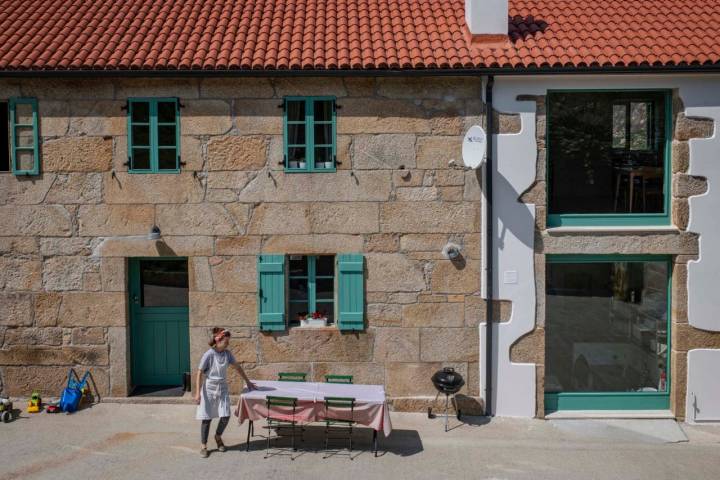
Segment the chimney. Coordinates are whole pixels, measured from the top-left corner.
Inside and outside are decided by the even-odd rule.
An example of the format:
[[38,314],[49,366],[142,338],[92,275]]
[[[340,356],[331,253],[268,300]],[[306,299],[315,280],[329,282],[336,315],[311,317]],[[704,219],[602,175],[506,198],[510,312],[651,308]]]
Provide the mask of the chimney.
[[470,42],[474,44],[501,43],[507,40],[508,36],[508,0],[465,0],[465,15],[467,27],[470,35]]

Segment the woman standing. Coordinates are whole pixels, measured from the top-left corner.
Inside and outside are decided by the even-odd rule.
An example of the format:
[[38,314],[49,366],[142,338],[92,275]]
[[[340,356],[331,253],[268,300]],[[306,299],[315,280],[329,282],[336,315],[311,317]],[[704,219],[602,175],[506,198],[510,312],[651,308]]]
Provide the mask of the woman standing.
[[230,414],[230,401],[227,380],[227,369],[230,364],[239,372],[250,390],[255,388],[254,384],[250,381],[242,368],[237,362],[231,352],[227,350],[229,342],[230,332],[216,326],[213,330],[213,336],[209,344],[211,348],[202,356],[196,376],[196,387],[195,400],[198,404],[196,418],[202,421],[201,428],[201,456],[206,459],[209,455],[207,448],[211,419],[219,418],[215,436],[219,452],[227,451],[221,437],[229,421]]

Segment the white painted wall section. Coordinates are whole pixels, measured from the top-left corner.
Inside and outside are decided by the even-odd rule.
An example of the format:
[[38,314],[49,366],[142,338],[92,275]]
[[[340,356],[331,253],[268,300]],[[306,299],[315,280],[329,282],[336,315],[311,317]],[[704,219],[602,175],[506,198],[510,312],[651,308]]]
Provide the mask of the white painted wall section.
[[691,423],[708,421],[715,422],[720,421],[720,377],[718,373],[718,365],[720,365],[720,350],[706,349],[698,349],[688,352],[688,364],[687,399],[686,420]]

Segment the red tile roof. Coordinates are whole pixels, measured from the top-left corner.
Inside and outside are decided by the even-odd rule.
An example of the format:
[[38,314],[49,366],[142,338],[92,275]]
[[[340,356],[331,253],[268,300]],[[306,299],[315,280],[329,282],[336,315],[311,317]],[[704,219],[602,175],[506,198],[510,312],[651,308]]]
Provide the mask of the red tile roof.
[[720,65],[720,0],[510,0],[509,41],[497,48],[472,47],[467,43],[463,0],[22,0],[3,0],[0,15],[0,71],[45,70],[187,70],[308,69],[312,70],[508,68],[513,70],[538,67],[611,67]]

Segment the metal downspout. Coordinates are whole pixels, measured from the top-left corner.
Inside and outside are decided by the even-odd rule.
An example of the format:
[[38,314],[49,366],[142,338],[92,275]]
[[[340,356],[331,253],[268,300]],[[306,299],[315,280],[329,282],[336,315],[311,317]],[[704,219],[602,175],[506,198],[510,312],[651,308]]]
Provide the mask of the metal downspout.
[[493,402],[493,329],[492,324],[494,316],[493,309],[493,250],[494,246],[493,197],[493,134],[494,130],[493,97],[494,75],[488,75],[485,91],[486,109],[486,124],[487,134],[485,172],[485,197],[486,201],[485,214],[486,245],[485,262],[486,313],[485,378],[485,416],[493,416],[494,407]]

